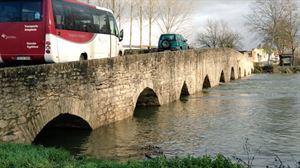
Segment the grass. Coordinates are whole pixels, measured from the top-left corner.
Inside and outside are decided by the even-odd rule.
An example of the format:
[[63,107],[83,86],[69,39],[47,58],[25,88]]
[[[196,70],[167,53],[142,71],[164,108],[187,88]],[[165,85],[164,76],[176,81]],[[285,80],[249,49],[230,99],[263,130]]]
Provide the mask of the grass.
[[141,161],[129,161],[125,163],[119,163],[114,161],[110,161],[98,160],[84,156],[73,156],[68,152],[64,150],[60,149],[50,148],[45,148],[41,146],[37,146],[16,144],[8,144],[0,143],[0,167],[3,168],[240,168],[244,167],[231,161],[231,160],[221,155],[218,155],[214,158],[207,156],[203,156],[197,158],[189,156],[184,158],[175,157],[177,158],[167,159],[164,157],[160,157],[153,159]]

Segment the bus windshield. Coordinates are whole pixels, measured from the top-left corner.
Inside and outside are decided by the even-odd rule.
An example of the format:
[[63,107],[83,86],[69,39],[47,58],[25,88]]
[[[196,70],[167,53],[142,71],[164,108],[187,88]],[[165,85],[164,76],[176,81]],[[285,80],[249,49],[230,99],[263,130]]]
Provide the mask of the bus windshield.
[[40,21],[42,17],[41,18],[42,10],[42,0],[1,0],[0,3],[0,22],[27,22]]

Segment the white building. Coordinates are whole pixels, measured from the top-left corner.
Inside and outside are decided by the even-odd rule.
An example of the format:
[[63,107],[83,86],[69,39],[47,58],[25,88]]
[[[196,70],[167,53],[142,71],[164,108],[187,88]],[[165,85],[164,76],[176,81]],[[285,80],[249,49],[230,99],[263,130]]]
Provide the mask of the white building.
[[263,48],[256,48],[252,50],[252,55],[253,61],[254,63],[258,63],[263,66],[263,65],[267,65],[269,64],[268,60],[269,62],[269,56],[270,58],[270,64],[278,64],[279,62],[279,56],[273,52],[270,56]]

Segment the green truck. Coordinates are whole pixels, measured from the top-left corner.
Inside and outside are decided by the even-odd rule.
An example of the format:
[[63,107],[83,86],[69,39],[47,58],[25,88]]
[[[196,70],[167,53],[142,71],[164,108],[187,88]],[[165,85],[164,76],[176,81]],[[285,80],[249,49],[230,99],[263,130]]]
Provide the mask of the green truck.
[[178,34],[162,34],[159,39],[158,48],[159,51],[169,50],[173,51],[180,50],[184,50],[189,49],[189,44],[188,46],[187,41],[182,35]]

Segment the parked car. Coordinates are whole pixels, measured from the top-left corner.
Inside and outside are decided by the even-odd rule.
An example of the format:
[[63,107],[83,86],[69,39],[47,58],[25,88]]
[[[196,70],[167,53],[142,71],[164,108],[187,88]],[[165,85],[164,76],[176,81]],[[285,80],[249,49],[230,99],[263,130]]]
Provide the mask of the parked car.
[[279,65],[282,66],[292,66],[293,64],[293,58],[294,58],[292,54],[281,54],[280,56],[279,54],[280,60],[280,61]]
[[189,49],[189,44],[188,46],[187,41],[182,35],[178,34],[162,34],[159,39],[158,48],[159,51],[170,50],[174,51],[175,50],[182,50]]

